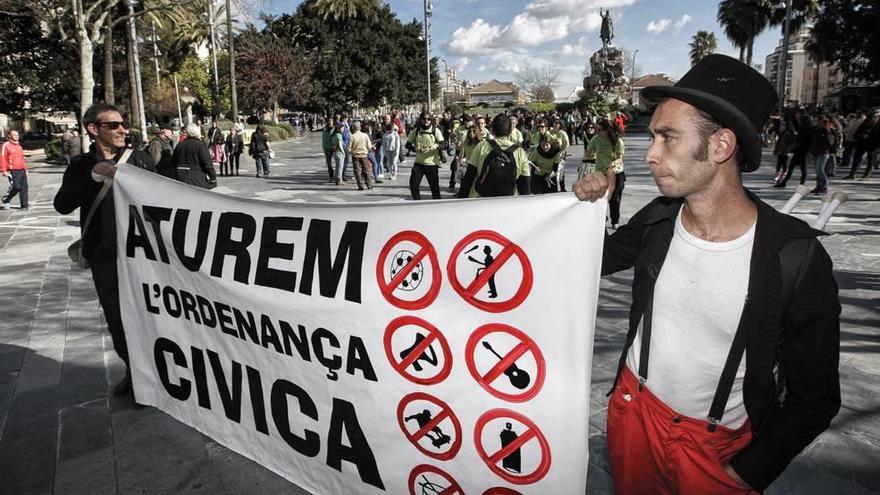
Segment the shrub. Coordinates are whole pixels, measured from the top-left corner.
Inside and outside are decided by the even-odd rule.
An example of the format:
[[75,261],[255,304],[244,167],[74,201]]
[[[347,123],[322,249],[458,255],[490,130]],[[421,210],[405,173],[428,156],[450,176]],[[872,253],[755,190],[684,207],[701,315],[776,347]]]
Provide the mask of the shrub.
[[293,127],[290,124],[286,123],[282,123],[278,125],[285,130],[289,138],[295,136],[295,132]]
[[61,162],[63,157],[62,144],[60,139],[56,139],[50,141],[46,143],[44,147],[44,151],[46,155],[46,160],[49,162]]
[[269,141],[278,141],[284,139],[286,139],[286,135],[284,130],[279,127],[275,126],[266,126],[268,134]]

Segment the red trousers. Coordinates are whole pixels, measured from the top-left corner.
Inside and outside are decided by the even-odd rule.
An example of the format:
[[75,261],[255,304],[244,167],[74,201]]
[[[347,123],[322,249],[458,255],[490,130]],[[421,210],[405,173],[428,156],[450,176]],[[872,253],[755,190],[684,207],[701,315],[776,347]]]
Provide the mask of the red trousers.
[[749,421],[735,431],[719,425],[714,432],[709,432],[705,421],[679,415],[650,392],[646,386],[639,392],[637,377],[625,366],[608,406],[607,434],[612,476],[617,494],[629,495],[662,494],[753,494],[757,492],[739,486],[726,472],[723,465],[750,442],[752,436]]

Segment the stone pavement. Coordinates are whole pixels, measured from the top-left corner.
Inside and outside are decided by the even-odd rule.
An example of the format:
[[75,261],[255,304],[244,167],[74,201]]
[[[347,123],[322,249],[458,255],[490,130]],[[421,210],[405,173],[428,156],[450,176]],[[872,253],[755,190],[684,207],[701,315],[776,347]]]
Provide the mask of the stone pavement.
[[[58,216],[51,203],[60,183],[63,167],[34,163],[30,176],[32,207],[28,210],[0,211],[0,493],[20,494],[183,493],[306,493],[285,480],[153,408],[134,409],[130,398],[114,399],[108,389],[122,376],[122,364],[113,352],[88,272],[70,267],[65,248],[79,236],[77,215]],[[843,308],[841,319],[841,378],[844,405],[832,425],[789,468],[766,493],[824,494],[831,493],[863,494],[880,492],[880,330],[880,213],[877,208],[880,191],[877,181],[832,183],[832,188],[847,191],[851,197],[825,229],[831,234],[822,240],[834,260]],[[396,183],[386,182],[370,192],[360,192],[351,184],[340,188],[327,182],[318,135],[275,145],[278,154],[269,179],[255,179],[249,171],[236,178],[220,178],[219,193],[286,202],[406,201],[410,158]],[[596,333],[591,397],[589,493],[612,493],[605,447],[605,398],[626,330],[631,271],[602,279]],[[658,193],[642,160],[648,141],[643,134],[627,138],[627,182],[623,205],[624,220]],[[748,186],[779,208],[793,191],[770,188],[771,157],[766,156],[763,170],[747,176]],[[794,214],[812,220],[821,204],[815,196],[804,200]],[[567,164],[570,177],[580,157],[579,149]],[[253,171],[253,162],[246,158],[244,166]]]

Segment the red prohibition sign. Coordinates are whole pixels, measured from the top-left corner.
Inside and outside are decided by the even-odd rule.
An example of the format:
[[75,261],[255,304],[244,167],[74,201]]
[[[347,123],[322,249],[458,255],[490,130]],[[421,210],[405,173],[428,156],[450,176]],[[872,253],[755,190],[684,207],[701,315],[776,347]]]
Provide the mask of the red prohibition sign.
[[[530,484],[540,480],[548,473],[551,463],[551,454],[548,442],[535,424],[528,418],[514,411],[503,409],[493,409],[483,414],[477,421],[474,431],[474,444],[480,457],[493,472],[508,482],[519,485]],[[482,444],[482,432],[488,422],[499,418],[512,419],[524,425],[528,429],[507,445],[491,455],[487,453]],[[506,457],[526,443],[534,439],[539,442],[541,453],[541,461],[533,472],[522,475],[513,475],[496,465]]]
[[[533,274],[530,262],[524,251],[517,245],[503,236],[493,231],[487,230],[480,230],[470,234],[460,241],[453,249],[447,264],[447,272],[450,283],[456,292],[471,305],[488,312],[497,313],[508,311],[520,305],[529,294],[533,281]],[[458,279],[456,270],[457,260],[467,246],[478,239],[493,241],[502,246],[502,250],[495,258],[491,265],[486,269],[465,288]],[[515,294],[508,300],[491,302],[478,299],[475,294],[482,289],[502,266],[514,256],[519,260],[522,266],[522,280]]]
[[[397,411],[398,422],[402,431],[409,441],[422,453],[437,460],[449,460],[457,454],[462,445],[462,432],[460,422],[450,407],[443,401],[429,394],[421,392],[414,392],[405,396],[399,404]],[[453,423],[454,435],[450,449],[442,453],[432,452],[420,444],[419,440],[424,437],[447,418]],[[404,416],[406,407],[415,400],[424,400],[442,409],[415,432],[411,433],[407,428]]]
[[[422,464],[417,466],[411,471],[408,482],[410,495],[420,495],[427,491],[416,492],[415,487],[419,481],[419,477],[427,473],[434,474],[443,478],[449,485],[441,491],[437,491],[438,495],[454,495],[452,494],[464,495],[463,491],[453,477],[439,468],[426,464]],[[425,483],[430,483],[425,478]]]
[[[506,401],[518,403],[525,402],[535,397],[542,387],[545,378],[546,366],[543,356],[536,342],[523,332],[511,326],[499,323],[490,323],[477,328],[467,341],[465,355],[466,363],[469,371],[478,384],[491,394]],[[475,364],[475,358],[477,347],[488,333],[500,333],[510,334],[520,342],[505,355],[487,372],[481,375]],[[491,384],[503,374],[509,374],[511,367],[515,367],[515,361],[527,353],[532,353],[536,363],[536,375],[533,382],[524,392],[517,394],[506,393],[496,389]]]
[[[453,360],[451,350],[445,337],[434,325],[420,318],[408,315],[399,317],[391,321],[387,327],[383,339],[386,356],[393,368],[409,381],[422,385],[432,385],[443,381],[450,373]],[[406,370],[435,340],[439,343],[444,357],[442,369],[435,375],[430,377],[418,377]],[[428,334],[405,358],[398,362],[391,344],[392,337],[396,331],[406,325],[414,325],[426,330]]]
[[482,495],[521,495],[520,493],[512,489],[504,487],[493,487],[486,490]]
[[[442,275],[436,251],[428,239],[423,235],[414,231],[402,231],[391,238],[383,247],[378,257],[376,268],[377,283],[384,298],[393,305],[401,309],[412,310],[423,309],[432,303],[439,293]],[[431,276],[431,284],[426,294],[420,298],[412,301],[402,299],[394,295],[394,291],[400,284],[418,265],[427,256],[432,267]],[[385,262],[388,255],[395,246],[404,241],[409,241],[419,246],[419,250],[405,268],[396,274],[389,282],[385,283]]]

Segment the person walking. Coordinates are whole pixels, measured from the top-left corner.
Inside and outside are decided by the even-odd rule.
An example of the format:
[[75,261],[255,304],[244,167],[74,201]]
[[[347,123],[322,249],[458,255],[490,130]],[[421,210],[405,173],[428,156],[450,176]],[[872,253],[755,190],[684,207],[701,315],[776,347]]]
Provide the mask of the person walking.
[[812,138],[812,123],[810,117],[803,113],[797,112],[794,118],[794,126],[796,134],[795,144],[792,149],[792,155],[787,172],[777,187],[785,187],[793,172],[796,167],[800,168],[801,173],[800,180],[800,184],[806,183],[807,173],[806,156],[810,146],[810,142]]
[[623,191],[626,179],[624,171],[624,158],[625,149],[624,140],[619,136],[617,125],[606,119],[602,119],[597,124],[597,132],[587,145],[587,153],[595,157],[595,171],[604,174],[610,171],[614,177],[614,188],[609,200],[609,211],[612,229],[617,230],[620,218],[620,209]]
[[[859,112],[849,114],[844,127],[843,138],[843,155],[841,165],[841,169],[846,170],[851,166],[856,146],[856,142],[855,135],[860,126],[865,119],[865,115]],[[847,175],[843,180],[852,179],[852,175]]]
[[270,173],[269,162],[271,149],[268,137],[268,131],[264,125],[258,125],[251,137],[250,150],[250,155],[254,158],[256,170],[255,177],[260,178],[262,173],[262,177],[268,177]]
[[[611,474],[617,494],[751,494],[765,490],[828,425],[840,409],[840,303],[831,259],[816,237],[821,233],[765,203],[744,187],[741,174],[759,169],[762,151],[759,133],[776,103],[776,90],[763,75],[736,59],[717,54],[704,57],[673,86],[644,87],[640,98],[655,108],[648,131],[653,137],[645,159],[662,196],[650,202],[617,231],[605,238],[601,274],[608,275],[635,266],[629,324],[608,404],[607,427]],[[610,170],[585,176],[573,188],[578,199],[593,202],[614,188]]]
[[398,175],[398,163],[400,143],[400,137],[393,123],[389,122],[385,124],[385,133],[382,139],[381,147],[383,151],[382,158],[384,162],[383,166],[391,175],[391,180],[396,180]]
[[[126,365],[125,377],[113,386],[112,392],[115,397],[130,394],[132,390],[128,351],[119,300],[119,284],[117,268],[117,249],[115,209],[112,187],[99,203],[97,199],[105,181],[112,180],[117,170],[116,165],[125,152],[126,125],[119,111],[111,105],[99,103],[88,108],[83,115],[82,124],[92,141],[88,152],[72,157],[70,165],[65,169],[60,187],[54,198],[54,208],[60,214],[67,215],[78,209],[81,233],[81,254],[88,262],[94,284],[115,352]],[[135,150],[129,156],[126,164],[151,171],[156,171],[148,153]]]
[[179,181],[205,189],[213,189],[216,185],[216,174],[208,146],[201,139],[201,128],[195,124],[189,124],[186,129],[187,139],[175,147],[172,158],[176,172],[176,177]]
[[349,146],[348,151],[352,157],[353,167],[353,171],[357,185],[358,190],[364,190],[364,185],[368,189],[373,189],[372,172],[372,168],[368,158],[372,148],[372,141],[369,135],[361,131],[361,125],[358,121],[351,125],[352,133],[349,142]]
[[335,179],[335,184],[338,186],[345,184],[343,177],[345,162],[345,147],[342,133],[343,129],[343,124],[341,121],[337,121],[334,125],[334,131],[331,139],[333,152],[333,156]]
[[162,176],[174,179],[176,178],[176,170],[173,159],[173,135],[171,125],[162,125],[156,135],[150,143],[147,150],[154,164],[156,171]]
[[854,148],[851,168],[847,176],[844,177],[844,181],[854,179],[860,165],[863,157],[867,155],[870,160],[870,154],[868,153],[869,139],[874,128],[880,117],[880,109],[870,114],[863,120],[854,133]]
[[834,140],[831,128],[831,124],[825,116],[820,116],[816,118],[808,151],[808,155],[810,160],[814,166],[816,173],[816,186],[811,192],[817,194],[823,194],[827,192],[828,178],[826,172],[826,166],[832,151]]
[[226,137],[225,148],[229,169],[229,174],[232,175],[239,176],[240,158],[244,150],[244,143],[242,134],[243,130],[243,125],[237,122],[232,128],[229,135]]
[[331,119],[328,118],[325,123],[324,127],[322,130],[322,149],[324,156],[329,178],[332,181],[335,177],[335,172],[333,162],[333,156],[335,152],[334,148],[333,137],[335,132],[334,129],[334,124]]
[[794,128],[791,114],[787,114],[780,122],[775,133],[775,141],[773,153],[777,158],[776,169],[774,177],[774,187],[784,187],[783,179],[785,178],[788,172],[788,168],[789,156],[792,152],[796,143],[797,135]]
[[9,210],[11,201],[18,194],[21,209],[29,209],[28,186],[28,172],[24,157],[22,146],[19,141],[20,135],[18,131],[13,129],[7,132],[7,141],[0,146],[0,174],[7,178],[9,184],[9,188],[2,198],[2,209]]
[[[530,195],[531,174],[527,152],[510,138],[511,124],[509,117],[503,113],[495,116],[492,121],[492,131],[493,138],[482,140],[474,149],[469,158],[466,172],[461,181],[461,186],[456,198],[476,198],[484,196],[480,191],[480,184],[486,182],[487,189],[492,189],[493,196]],[[498,169],[495,163],[499,164],[503,157],[513,161],[515,168],[515,175],[510,183],[510,188],[499,192],[496,184],[491,181],[500,179],[491,173],[484,174],[484,169],[488,167]],[[481,134],[478,129],[476,134]]]
[[414,200],[421,200],[420,187],[423,176],[427,178],[428,183],[433,199],[441,199],[439,181],[439,164],[447,161],[442,149],[443,139],[441,131],[433,126],[430,114],[424,111],[420,114],[417,126],[409,136],[406,145],[408,151],[415,151],[416,155],[409,183],[411,195]]

